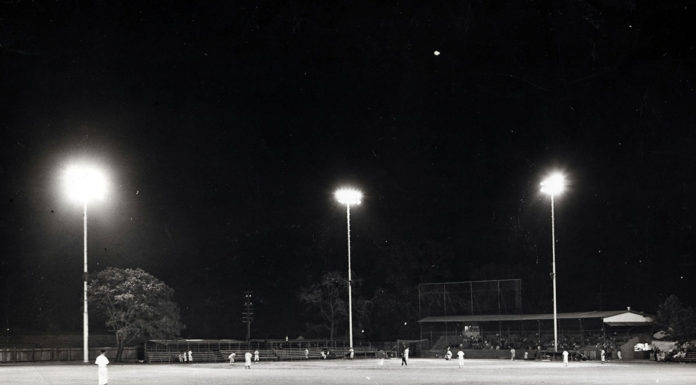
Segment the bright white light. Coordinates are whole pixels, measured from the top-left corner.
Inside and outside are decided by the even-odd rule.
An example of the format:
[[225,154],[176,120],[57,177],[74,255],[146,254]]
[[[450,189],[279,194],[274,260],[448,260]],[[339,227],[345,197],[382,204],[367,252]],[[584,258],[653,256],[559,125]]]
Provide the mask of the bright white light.
[[68,197],[72,200],[85,203],[97,199],[103,199],[106,194],[107,186],[106,178],[103,172],[92,166],[88,165],[71,165],[64,171],[64,183]]
[[440,54],[441,53],[437,50],[435,50],[434,53],[435,56],[439,56]]
[[340,188],[335,193],[335,197],[337,201],[343,204],[350,205],[360,205],[363,195],[359,190],[351,188]]
[[562,193],[565,189],[565,176],[559,172],[557,172],[552,174],[540,183],[541,187],[540,191],[545,194],[554,196]]

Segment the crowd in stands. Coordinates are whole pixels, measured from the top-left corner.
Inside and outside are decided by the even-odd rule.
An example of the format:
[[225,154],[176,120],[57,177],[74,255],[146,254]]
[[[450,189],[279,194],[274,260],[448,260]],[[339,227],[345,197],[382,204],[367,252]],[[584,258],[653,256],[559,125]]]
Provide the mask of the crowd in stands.
[[[473,336],[464,336],[460,335],[457,339],[457,345],[464,349],[501,350],[517,349],[536,350],[542,350],[553,349],[554,340],[552,336],[543,335],[540,339],[538,335],[526,336],[520,336],[512,335],[508,338],[497,334],[495,335]],[[581,338],[580,336],[559,336],[558,348],[565,350],[599,350],[604,349],[609,354],[617,350],[623,341],[617,340],[616,336],[606,336],[600,333],[586,334]],[[452,344],[452,338],[448,338],[449,344]]]
[[677,343],[672,351],[660,351],[655,348],[652,354],[653,359],[656,361],[687,361],[694,362],[694,359],[696,359],[696,341],[687,341],[685,342]]

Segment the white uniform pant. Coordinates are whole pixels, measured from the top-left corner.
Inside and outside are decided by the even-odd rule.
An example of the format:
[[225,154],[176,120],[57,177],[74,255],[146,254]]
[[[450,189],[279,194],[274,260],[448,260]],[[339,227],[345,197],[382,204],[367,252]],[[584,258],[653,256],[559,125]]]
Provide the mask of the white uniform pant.
[[108,382],[108,369],[105,367],[103,367],[98,368],[98,384],[101,385],[106,385]]

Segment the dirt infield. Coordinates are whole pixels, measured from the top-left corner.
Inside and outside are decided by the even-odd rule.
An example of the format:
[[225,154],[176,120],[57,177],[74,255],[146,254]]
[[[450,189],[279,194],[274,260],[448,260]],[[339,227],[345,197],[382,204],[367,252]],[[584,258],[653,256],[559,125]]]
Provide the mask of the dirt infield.
[[[571,363],[567,368],[558,362],[537,362],[494,360],[465,360],[465,368],[458,368],[456,360],[412,359],[407,367],[402,367],[399,360],[391,359],[386,361],[384,366],[378,366],[376,360],[354,360],[279,362],[262,362],[253,366],[250,370],[244,369],[243,363],[227,364],[172,364],[150,365],[145,364],[109,365],[110,385],[130,384],[134,385],[261,384],[265,385],[284,384],[319,384],[326,385],[349,384],[383,385],[388,384],[408,385],[415,384],[636,384],[670,384],[679,385],[696,384],[696,364],[677,364],[646,362],[611,362],[603,365],[596,362],[585,362]],[[2,364],[0,368],[0,384],[5,385],[93,385],[98,383],[96,365],[67,364],[15,365]]]

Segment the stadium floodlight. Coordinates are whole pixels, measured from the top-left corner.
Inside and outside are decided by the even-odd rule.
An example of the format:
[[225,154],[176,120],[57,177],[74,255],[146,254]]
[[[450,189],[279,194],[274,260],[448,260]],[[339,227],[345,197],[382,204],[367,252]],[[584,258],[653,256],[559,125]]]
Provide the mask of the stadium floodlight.
[[556,273],[555,252],[555,225],[554,202],[554,197],[562,193],[565,189],[565,176],[559,172],[554,172],[540,183],[540,191],[545,194],[549,195],[551,200],[551,222],[552,244],[552,270],[553,292],[553,313],[554,335],[554,351],[558,352],[557,321]]
[[75,164],[66,168],[63,177],[64,185],[68,199],[81,203],[83,207],[83,230],[84,234],[83,243],[83,345],[83,359],[84,363],[89,363],[88,350],[88,289],[87,246],[87,206],[89,202],[104,199],[107,189],[107,180],[105,174],[98,168],[92,165],[84,164]]
[[348,267],[348,293],[349,327],[349,345],[351,357],[349,358],[353,358],[353,341],[352,318],[352,289],[351,266],[351,254],[350,231],[350,205],[360,205],[363,195],[359,190],[352,188],[340,188],[335,193],[335,198],[340,203],[346,205],[347,231],[347,245]]
[[356,189],[352,188],[341,188],[335,192],[335,197],[339,203],[345,204],[346,206],[353,205],[357,205],[361,204],[362,196],[363,198],[362,192]]
[[565,189],[565,176],[559,172],[555,172],[549,176],[540,183],[541,189],[539,190],[543,193],[551,196],[558,195],[562,193]]

